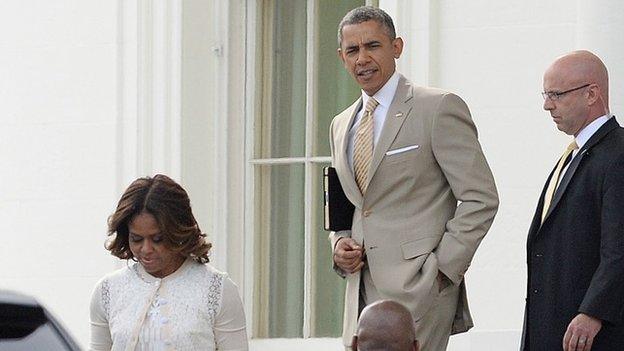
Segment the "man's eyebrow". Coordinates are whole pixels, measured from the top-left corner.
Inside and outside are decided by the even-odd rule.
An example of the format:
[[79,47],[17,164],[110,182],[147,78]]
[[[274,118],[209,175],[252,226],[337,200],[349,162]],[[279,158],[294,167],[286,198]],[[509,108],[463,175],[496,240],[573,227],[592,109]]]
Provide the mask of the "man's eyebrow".
[[[363,43],[362,46],[369,46],[382,43],[378,40],[372,40]],[[350,45],[346,45],[345,50],[354,49],[359,47],[361,45],[357,44],[348,44]]]
[[378,44],[381,42],[378,40],[370,40],[372,41],[365,42],[364,45],[367,46],[374,44]]

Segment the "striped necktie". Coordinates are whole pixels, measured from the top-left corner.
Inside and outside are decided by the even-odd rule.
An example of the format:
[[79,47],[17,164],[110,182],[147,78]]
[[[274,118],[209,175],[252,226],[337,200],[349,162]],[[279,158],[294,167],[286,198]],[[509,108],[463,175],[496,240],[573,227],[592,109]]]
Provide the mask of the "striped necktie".
[[373,115],[375,109],[379,103],[372,97],[370,97],[367,102],[364,113],[360,121],[355,137],[353,163],[356,182],[362,194],[365,194],[368,183],[368,173],[372,159],[374,146]]
[[542,224],[550,207],[553,197],[558,185],[561,174],[566,162],[566,159],[571,156],[572,152],[578,148],[576,141],[572,141],[569,145],[560,159],[554,172],[549,182],[546,193],[545,192],[544,202],[541,220]]

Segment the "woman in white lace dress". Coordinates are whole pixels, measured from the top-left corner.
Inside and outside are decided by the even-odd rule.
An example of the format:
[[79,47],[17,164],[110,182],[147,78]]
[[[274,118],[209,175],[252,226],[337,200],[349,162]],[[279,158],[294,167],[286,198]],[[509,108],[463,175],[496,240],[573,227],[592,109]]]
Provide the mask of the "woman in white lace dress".
[[92,295],[90,311],[91,327],[90,350],[131,350],[135,351],[186,350],[248,350],[244,311],[237,288],[227,275],[208,264],[208,253],[212,245],[206,241],[192,213],[188,195],[183,188],[166,175],[136,179],[122,195],[116,210],[109,218],[109,238],[105,246],[113,255],[128,262],[127,266],[107,275],[98,282]]

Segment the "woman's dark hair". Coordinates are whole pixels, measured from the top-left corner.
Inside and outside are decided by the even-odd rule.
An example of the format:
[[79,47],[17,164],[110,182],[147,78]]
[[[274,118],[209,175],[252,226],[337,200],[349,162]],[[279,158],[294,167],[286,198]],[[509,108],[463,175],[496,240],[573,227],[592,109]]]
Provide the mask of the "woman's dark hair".
[[116,211],[108,218],[108,237],[105,246],[113,255],[121,259],[134,259],[129,244],[129,233],[128,224],[136,216],[143,212],[149,213],[155,217],[164,238],[164,244],[170,249],[181,254],[185,257],[190,257],[201,263],[209,262],[208,254],[212,245],[205,240],[206,234],[202,233],[196,220],[193,215],[188,195],[182,187],[169,177],[158,173],[153,177],[140,178],[132,182],[123,194],[118,203]]

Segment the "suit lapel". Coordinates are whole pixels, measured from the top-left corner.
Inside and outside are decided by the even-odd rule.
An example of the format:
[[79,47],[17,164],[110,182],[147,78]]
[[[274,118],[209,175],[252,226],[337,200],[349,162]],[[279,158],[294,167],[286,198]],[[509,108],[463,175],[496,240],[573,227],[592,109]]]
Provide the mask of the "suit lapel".
[[403,123],[411,111],[411,104],[408,103],[411,99],[413,95],[411,86],[403,76],[401,76],[397,88],[395,95],[387,113],[380,137],[374,151],[369,172],[368,182],[369,184],[382,160],[395,138]]
[[554,194],[551,205],[544,219],[544,223],[557,205],[558,205],[570,182],[578,168],[582,160],[592,147],[600,142],[601,139],[611,131],[619,126],[616,120],[612,117],[602,126],[595,132],[570,163],[568,168]]
[[548,177],[545,184],[542,189],[541,194],[538,201],[538,205],[529,229],[528,242],[529,247],[532,243],[532,239],[536,236],[540,229],[542,223],[541,218],[541,214],[543,210],[545,194],[549,183],[553,175],[556,166],[555,166]]
[[580,150],[574,159],[571,161],[556,190],[552,200],[551,205],[544,219],[544,222],[552,212],[559,202],[562,196],[570,182],[579,165],[587,150],[584,146],[583,150]]
[[363,198],[355,179],[353,172],[348,161],[347,148],[349,140],[349,130],[350,130],[356,115],[360,109],[362,102],[361,98],[360,98],[346,110],[343,113],[343,117],[347,119],[346,124],[342,124],[342,128],[339,132],[339,139],[337,144],[338,148],[338,153],[337,162],[335,166],[344,192],[349,199],[356,207],[361,208],[362,206]]

